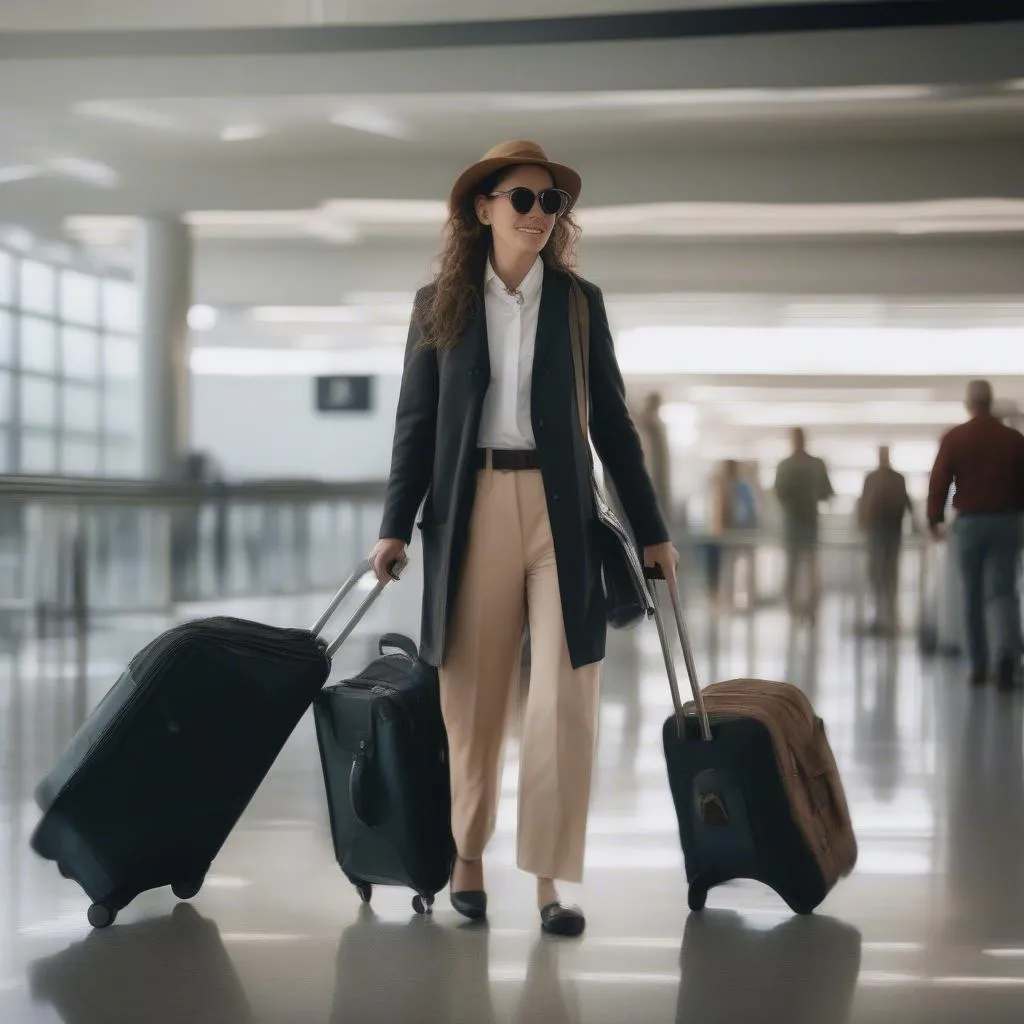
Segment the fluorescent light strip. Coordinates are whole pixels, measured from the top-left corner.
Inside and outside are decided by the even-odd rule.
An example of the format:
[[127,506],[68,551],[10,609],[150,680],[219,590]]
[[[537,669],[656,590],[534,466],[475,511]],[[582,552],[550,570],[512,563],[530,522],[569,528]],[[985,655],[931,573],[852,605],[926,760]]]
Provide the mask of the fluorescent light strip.
[[264,137],[267,133],[266,129],[258,124],[239,124],[225,126],[219,133],[220,139],[225,142],[233,142],[250,141]]
[[620,367],[625,375],[698,374],[788,376],[820,375],[887,376],[919,375],[924,368],[932,376],[1020,375],[1020,330],[1005,328],[960,329],[791,327],[771,328],[722,327],[642,327],[621,332],[616,346]]
[[369,134],[400,140],[408,139],[410,135],[409,127],[390,114],[375,109],[360,107],[350,107],[338,110],[329,118],[332,124]]
[[119,184],[120,177],[114,169],[100,162],[73,156],[62,156],[47,159],[43,164],[47,169],[61,176],[100,187],[113,188]]
[[72,109],[76,115],[98,119],[125,123],[158,130],[175,130],[182,129],[183,125],[171,116],[155,111],[125,103],[109,101],[86,101],[75,104]]
[[0,185],[35,179],[41,176],[41,172],[40,168],[34,165],[11,165],[4,167],[0,167]]

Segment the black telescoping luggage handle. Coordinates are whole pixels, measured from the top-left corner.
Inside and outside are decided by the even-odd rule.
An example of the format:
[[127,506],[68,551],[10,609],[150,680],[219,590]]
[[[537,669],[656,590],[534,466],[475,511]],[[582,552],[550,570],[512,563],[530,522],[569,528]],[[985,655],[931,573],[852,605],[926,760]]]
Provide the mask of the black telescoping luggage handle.
[[[656,589],[656,580],[666,580],[666,575],[660,566],[644,566],[644,573],[652,599],[653,611],[667,671],[674,709],[678,736],[682,736],[684,728],[684,709],[680,694],[675,664]],[[711,742],[712,736],[708,715],[698,680],[695,660],[685,623],[677,586],[668,585],[669,593],[684,661],[703,740]]]
[[[322,615],[311,628],[312,635],[319,637],[339,607],[363,577],[372,571],[372,564],[367,560],[363,560],[336,593]],[[370,593],[359,606],[333,641],[327,646],[326,653],[332,658],[348,638],[387,585],[378,581]],[[408,561],[404,556],[389,565],[389,574],[393,580],[398,580],[402,571],[406,568]]]

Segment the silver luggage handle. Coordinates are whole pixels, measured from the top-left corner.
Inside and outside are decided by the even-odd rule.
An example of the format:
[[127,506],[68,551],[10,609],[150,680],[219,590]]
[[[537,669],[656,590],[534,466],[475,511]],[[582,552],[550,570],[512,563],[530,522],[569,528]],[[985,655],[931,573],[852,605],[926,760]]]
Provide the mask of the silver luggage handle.
[[[667,672],[675,714],[678,735],[683,736],[685,721],[684,709],[680,694],[676,670],[656,588],[656,580],[668,580],[660,566],[644,566],[644,573],[652,600],[654,616]],[[710,724],[703,696],[698,682],[696,664],[682,611],[681,602],[677,587],[669,585],[668,589],[674,614],[678,635],[689,682],[699,721],[702,739],[707,742],[712,740]]]
[[[364,560],[356,568],[351,575],[338,590],[321,616],[311,628],[312,635],[319,638],[322,632],[333,617],[338,608],[364,576],[373,570],[369,560]],[[375,602],[387,585],[378,581],[371,592],[362,602],[336,637],[326,648],[327,655],[332,658],[352,633],[356,627]],[[398,580],[408,563],[408,559],[404,556],[392,562],[388,570],[393,580]]]

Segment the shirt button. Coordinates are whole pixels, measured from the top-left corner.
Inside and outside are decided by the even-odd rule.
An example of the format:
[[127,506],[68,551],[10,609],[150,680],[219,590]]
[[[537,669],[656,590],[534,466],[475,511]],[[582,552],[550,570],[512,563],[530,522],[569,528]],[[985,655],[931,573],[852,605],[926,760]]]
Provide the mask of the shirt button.
[[544,422],[545,422],[543,418],[540,418],[537,423],[538,427],[543,428],[544,426]]

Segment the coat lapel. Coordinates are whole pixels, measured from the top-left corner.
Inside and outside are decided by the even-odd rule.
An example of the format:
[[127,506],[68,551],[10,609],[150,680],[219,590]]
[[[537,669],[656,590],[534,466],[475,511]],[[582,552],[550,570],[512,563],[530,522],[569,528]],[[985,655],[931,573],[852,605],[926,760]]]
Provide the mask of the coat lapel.
[[545,266],[535,345],[534,360],[533,389],[536,389],[538,379],[553,351],[557,351],[558,347],[568,344],[569,281],[566,275]]
[[463,332],[460,343],[455,350],[459,355],[461,365],[485,390],[490,378],[491,372],[485,306],[482,300],[477,311]]

